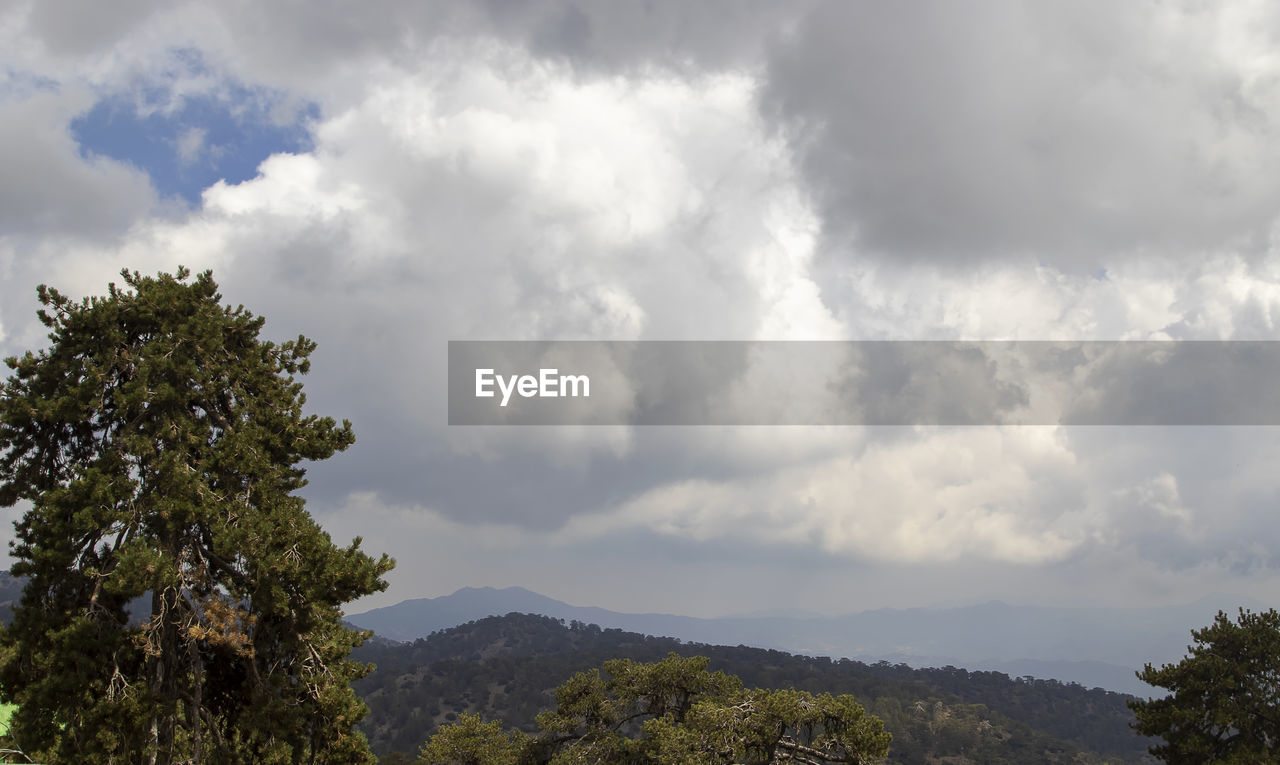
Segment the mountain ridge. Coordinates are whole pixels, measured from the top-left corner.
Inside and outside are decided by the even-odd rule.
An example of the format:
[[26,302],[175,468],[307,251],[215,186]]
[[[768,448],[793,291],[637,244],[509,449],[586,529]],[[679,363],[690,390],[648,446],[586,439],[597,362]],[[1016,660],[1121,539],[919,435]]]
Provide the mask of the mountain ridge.
[[883,608],[836,616],[735,616],[708,618],[658,613],[624,613],[593,606],[575,606],[518,586],[508,587],[464,587],[448,595],[410,600],[347,616],[348,621],[390,640],[411,641],[469,621],[515,612],[532,613],[639,633],[711,644],[752,646],[814,656],[900,662],[915,666],[952,666],[1047,678],[1143,696],[1153,692],[1134,675],[1147,661],[1156,664],[1180,660],[1190,639],[1190,631],[1210,622],[1220,607],[1233,612],[1236,605],[1259,609],[1257,601],[1228,595],[1207,597],[1185,605],[1134,608],[1033,606],[1012,605],[998,600],[967,606],[943,608]]

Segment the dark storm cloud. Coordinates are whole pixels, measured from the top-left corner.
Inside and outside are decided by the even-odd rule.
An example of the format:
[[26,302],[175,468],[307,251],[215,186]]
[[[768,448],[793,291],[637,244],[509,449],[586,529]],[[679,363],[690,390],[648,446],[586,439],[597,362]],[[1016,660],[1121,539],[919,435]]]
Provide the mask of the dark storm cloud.
[[1028,255],[1063,266],[1096,264],[1125,251],[1177,254],[1229,244],[1256,245],[1275,215],[1280,187],[1264,179],[1277,169],[1273,118],[1264,108],[1271,91],[1251,88],[1245,69],[1225,59],[1211,32],[1222,24],[1210,11],[1146,3],[1023,2],[1016,0],[969,4],[932,0],[914,3],[826,2],[803,19],[796,35],[773,51],[762,107],[790,140],[822,211],[825,232],[837,248],[853,247],[890,258],[950,262]]
[[759,61],[766,44],[786,31],[796,18],[812,6],[812,2],[786,3],[716,1],[691,3],[678,0],[639,3],[629,2],[584,3],[559,1],[533,4],[505,0],[491,0],[483,4],[494,27],[511,38],[525,40],[532,51],[540,55],[562,56],[586,67],[626,67],[645,63],[677,66],[690,62],[706,69],[743,67]]
[[649,2],[575,2],[568,0],[532,3],[498,0],[419,3],[387,0],[356,5],[340,3],[313,3],[301,14],[287,4],[247,2],[229,6],[222,18],[232,31],[236,47],[266,75],[305,80],[364,57],[379,57],[409,67],[417,66],[417,50],[441,38],[487,37],[502,40],[544,58],[570,62],[585,72],[629,70],[651,66],[713,70],[755,67],[762,59],[765,46],[788,28],[810,3],[733,2],[729,0],[691,3],[680,0],[657,0]]
[[49,51],[57,55],[75,56],[99,52],[115,43],[137,27],[152,13],[165,5],[158,0],[123,0],[111,3],[101,3],[94,0],[39,0],[27,5],[26,22],[33,37],[42,41]]
[[501,523],[545,532],[560,528],[572,518],[612,508],[665,485],[687,481],[724,481],[729,483],[750,478],[754,467],[735,460],[733,455],[705,453],[687,434],[660,429],[634,434],[631,451],[621,456],[601,447],[585,449],[566,467],[549,454],[559,448],[553,441],[564,437],[553,429],[529,428],[504,439],[505,449],[490,455],[461,454],[450,450],[434,438],[429,440],[361,414],[356,422],[358,447],[313,469],[307,496],[331,505],[353,490],[374,490],[388,504],[428,507],[455,521],[472,524]]

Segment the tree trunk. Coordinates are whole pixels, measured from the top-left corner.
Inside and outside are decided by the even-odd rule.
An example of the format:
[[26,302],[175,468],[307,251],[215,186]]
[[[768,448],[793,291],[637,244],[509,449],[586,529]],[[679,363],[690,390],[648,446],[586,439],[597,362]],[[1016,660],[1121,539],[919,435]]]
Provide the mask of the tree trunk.
[[156,633],[150,641],[157,654],[149,657],[151,665],[151,686],[159,703],[158,714],[152,722],[154,752],[151,761],[153,765],[173,765],[179,692],[179,680],[180,642],[178,614],[178,594],[174,588],[170,587],[152,594],[152,629]]
[[193,689],[191,709],[189,719],[192,726],[193,765],[200,765],[202,759],[201,724],[202,692],[203,688],[202,665],[198,642],[194,639],[189,638],[188,642],[190,658],[193,671]]

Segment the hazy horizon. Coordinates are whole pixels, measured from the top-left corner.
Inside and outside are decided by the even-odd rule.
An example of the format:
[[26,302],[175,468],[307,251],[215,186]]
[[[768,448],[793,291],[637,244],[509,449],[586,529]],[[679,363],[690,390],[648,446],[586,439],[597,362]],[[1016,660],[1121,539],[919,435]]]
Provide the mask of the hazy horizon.
[[[1204,605],[1223,610],[1234,615],[1237,608],[1256,610],[1276,607],[1270,601],[1232,593],[1209,593],[1193,599],[1160,603],[1143,603],[1130,606],[1109,606],[1092,603],[1013,602],[996,598],[967,601],[943,601],[913,605],[892,605],[854,610],[825,610],[781,607],[761,609],[749,612],[714,612],[686,613],[670,611],[631,611],[612,607],[609,603],[593,602],[577,602],[515,584],[502,585],[466,585],[445,593],[420,595],[392,601],[381,605],[349,609],[347,613],[352,616],[392,607],[410,601],[446,599],[472,590],[521,591],[560,602],[576,608],[593,608],[633,615],[654,615],[709,619],[766,618],[780,617],[793,618],[824,618],[863,614],[879,611],[927,610],[931,611],[960,610],[992,605],[1001,605],[1017,608],[1037,607],[1069,610],[1139,608],[1161,608]],[[1187,625],[1188,642],[1191,630],[1205,625]],[[356,605],[370,601],[366,599]]]

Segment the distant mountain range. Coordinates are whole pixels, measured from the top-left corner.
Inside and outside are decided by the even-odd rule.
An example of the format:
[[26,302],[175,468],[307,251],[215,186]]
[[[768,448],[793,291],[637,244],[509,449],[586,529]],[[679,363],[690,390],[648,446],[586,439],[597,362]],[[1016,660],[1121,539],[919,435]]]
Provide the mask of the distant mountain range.
[[1133,675],[1146,662],[1157,664],[1179,660],[1185,653],[1191,630],[1207,625],[1220,608],[1233,612],[1239,605],[1257,611],[1267,606],[1241,598],[1220,597],[1181,606],[1128,609],[1013,606],[998,602],[958,608],[881,609],[842,616],[754,616],[701,618],[663,614],[627,614],[594,607],[573,606],[520,587],[501,588],[464,588],[451,595],[406,601],[346,617],[352,623],[391,640],[410,641],[477,619],[515,612],[528,613],[700,643],[759,647],[815,656],[905,663],[914,666],[952,666],[1052,679],[1143,696],[1153,691]]

